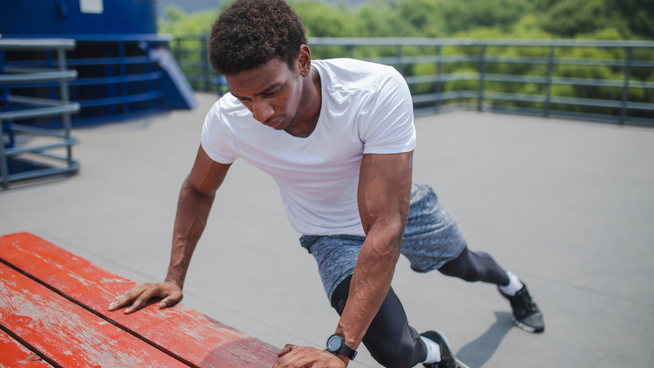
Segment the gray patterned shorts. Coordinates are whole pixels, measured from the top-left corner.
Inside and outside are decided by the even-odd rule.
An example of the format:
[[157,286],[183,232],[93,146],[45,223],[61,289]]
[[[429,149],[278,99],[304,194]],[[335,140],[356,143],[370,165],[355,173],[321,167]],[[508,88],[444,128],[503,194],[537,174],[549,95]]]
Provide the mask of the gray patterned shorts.
[[[466,242],[455,218],[445,207],[440,204],[436,195],[428,185],[413,182],[412,186],[409,215],[403,238],[401,253],[410,261],[412,269],[417,272],[427,272],[437,269],[460,254],[466,246]],[[311,253],[317,261],[322,282],[329,299],[337,286],[346,278],[352,274],[365,237],[352,235],[337,235],[321,236],[303,235],[300,239],[301,245]]]

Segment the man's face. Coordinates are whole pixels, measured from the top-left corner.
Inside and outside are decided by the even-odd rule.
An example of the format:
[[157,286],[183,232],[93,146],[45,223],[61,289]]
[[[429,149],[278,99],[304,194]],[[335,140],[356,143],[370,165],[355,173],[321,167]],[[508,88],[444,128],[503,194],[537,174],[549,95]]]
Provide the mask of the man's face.
[[294,123],[302,93],[300,72],[289,69],[286,63],[277,59],[273,59],[260,67],[225,77],[230,88],[230,92],[246,106],[252,113],[255,119],[265,125],[277,130],[287,129]]

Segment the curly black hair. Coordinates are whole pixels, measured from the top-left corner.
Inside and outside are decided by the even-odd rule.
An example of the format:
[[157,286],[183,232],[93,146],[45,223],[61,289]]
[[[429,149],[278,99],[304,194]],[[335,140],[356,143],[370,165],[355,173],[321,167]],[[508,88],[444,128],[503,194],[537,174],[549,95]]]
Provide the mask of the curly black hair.
[[222,12],[212,27],[210,41],[207,47],[211,64],[215,70],[224,75],[231,75],[256,68],[276,58],[287,63],[290,70],[295,70],[295,63],[301,44],[307,44],[306,31],[300,19],[290,6],[283,0],[238,0]]

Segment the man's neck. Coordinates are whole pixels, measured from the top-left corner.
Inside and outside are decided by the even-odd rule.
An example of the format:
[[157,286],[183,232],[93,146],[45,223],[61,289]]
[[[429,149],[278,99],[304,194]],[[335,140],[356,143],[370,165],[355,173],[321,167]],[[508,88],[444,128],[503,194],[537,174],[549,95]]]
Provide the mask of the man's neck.
[[309,75],[303,77],[302,96],[298,108],[299,110],[294,122],[285,131],[290,134],[297,137],[308,137],[315,129],[320,116],[321,104],[321,83],[320,76],[317,70],[312,67]]

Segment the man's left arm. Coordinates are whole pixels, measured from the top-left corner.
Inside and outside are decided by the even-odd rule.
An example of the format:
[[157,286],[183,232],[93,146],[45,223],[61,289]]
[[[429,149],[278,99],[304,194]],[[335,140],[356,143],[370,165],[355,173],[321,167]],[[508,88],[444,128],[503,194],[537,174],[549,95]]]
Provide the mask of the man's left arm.
[[[346,345],[353,349],[357,349],[379,309],[390,287],[396,264],[400,254],[402,239],[409,209],[412,174],[412,163],[413,151],[399,154],[364,154],[361,165],[358,192],[358,204],[361,220],[366,236],[351,281],[348,301],[337,326],[336,333],[343,336]],[[280,357],[273,368],[292,367],[344,367],[349,363],[349,359],[341,355],[335,356],[325,350],[291,345],[287,345],[279,354]]]

